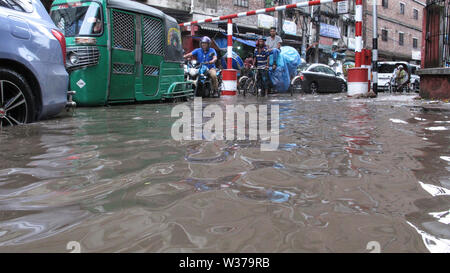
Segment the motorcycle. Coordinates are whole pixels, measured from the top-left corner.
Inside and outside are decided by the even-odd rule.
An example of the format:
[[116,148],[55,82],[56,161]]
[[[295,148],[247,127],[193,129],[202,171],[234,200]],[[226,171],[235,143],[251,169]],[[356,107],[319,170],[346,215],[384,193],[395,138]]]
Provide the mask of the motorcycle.
[[195,60],[190,61],[186,61],[184,68],[185,73],[185,77],[187,81],[191,81],[193,84],[195,92],[195,96],[207,98],[208,97],[220,97],[221,93],[222,83],[222,72],[220,69],[216,69],[219,88],[216,92],[212,92],[212,83],[210,78],[209,69],[207,65],[209,63],[199,63]]

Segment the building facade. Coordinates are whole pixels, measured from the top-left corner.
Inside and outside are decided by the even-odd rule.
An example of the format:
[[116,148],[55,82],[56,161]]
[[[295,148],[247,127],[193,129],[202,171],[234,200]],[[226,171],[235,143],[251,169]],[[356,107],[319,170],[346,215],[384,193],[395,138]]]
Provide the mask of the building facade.
[[[378,6],[377,10],[378,18],[378,42],[379,56],[380,60],[405,61],[415,63],[420,63],[421,59],[423,10],[426,3],[415,0],[378,0]],[[364,19],[363,38],[365,47],[370,49],[372,48],[373,26],[373,6],[364,0]]]

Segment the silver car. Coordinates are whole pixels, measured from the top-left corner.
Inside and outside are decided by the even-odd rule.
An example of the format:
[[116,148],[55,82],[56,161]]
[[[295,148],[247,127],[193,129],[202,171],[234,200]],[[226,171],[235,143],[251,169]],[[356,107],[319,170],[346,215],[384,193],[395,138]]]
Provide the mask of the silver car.
[[53,116],[61,112],[67,104],[68,84],[69,77],[65,67],[65,37],[56,27],[42,4],[39,0],[0,0],[0,35],[1,39],[0,46],[0,127],[29,123]]

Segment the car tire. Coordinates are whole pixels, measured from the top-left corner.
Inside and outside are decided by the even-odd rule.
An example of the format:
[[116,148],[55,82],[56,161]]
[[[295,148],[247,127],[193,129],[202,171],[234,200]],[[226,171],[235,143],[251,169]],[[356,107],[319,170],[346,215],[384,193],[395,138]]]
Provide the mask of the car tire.
[[309,93],[312,94],[317,94],[319,89],[319,87],[317,83],[315,82],[311,82],[309,86]]
[[25,78],[20,74],[12,70],[5,68],[0,68],[0,126],[2,127],[19,125],[34,122],[36,114],[35,109],[35,102],[33,94],[30,87]]
[[347,92],[347,85],[345,83],[341,83],[340,88],[340,92],[343,93]]
[[295,93],[303,93],[302,84],[302,82],[300,78],[295,78],[297,79],[294,79],[292,83],[290,89],[291,87],[291,95],[293,95]]

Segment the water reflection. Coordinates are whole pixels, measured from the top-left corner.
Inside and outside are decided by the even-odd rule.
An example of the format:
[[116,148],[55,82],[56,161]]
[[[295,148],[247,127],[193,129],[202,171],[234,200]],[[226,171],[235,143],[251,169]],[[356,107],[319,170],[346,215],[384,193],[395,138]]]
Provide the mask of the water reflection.
[[449,244],[449,207],[450,172],[448,131],[427,129],[448,124],[449,118],[442,113],[423,113],[417,110],[419,102],[391,103],[382,96],[379,101],[353,101],[340,96],[312,96],[255,98],[219,100],[205,100],[205,104],[263,103],[280,105],[280,146],[276,152],[261,152],[259,141],[174,142],[169,134],[174,120],[170,116],[172,104],[129,105],[104,108],[79,108],[75,117],[50,120],[24,127],[11,128],[0,133],[0,252],[24,252],[35,251],[66,252],[66,242],[79,241],[87,252],[366,252],[367,241],[379,241],[383,252],[402,252],[447,251]]

